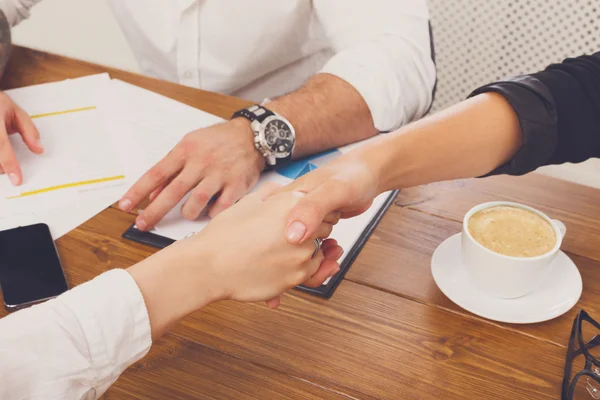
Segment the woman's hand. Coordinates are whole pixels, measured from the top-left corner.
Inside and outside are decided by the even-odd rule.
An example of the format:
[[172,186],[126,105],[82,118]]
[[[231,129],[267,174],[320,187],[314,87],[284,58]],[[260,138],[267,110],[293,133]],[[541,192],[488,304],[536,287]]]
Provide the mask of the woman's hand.
[[336,261],[342,254],[341,248],[333,241],[327,240],[323,243],[322,250],[313,257],[315,250],[314,238],[328,238],[334,226],[329,222],[321,222],[310,239],[301,245],[288,244],[283,235],[287,213],[299,202],[303,195],[297,192],[284,193],[270,197],[275,187],[270,186],[248,195],[234,207],[217,216],[194,240],[209,243],[214,250],[210,260],[211,272],[222,287],[222,298],[243,301],[258,301],[270,299],[302,283],[317,286],[340,269]]
[[377,195],[381,193],[377,163],[377,154],[374,158],[369,152],[370,147],[357,149],[328,163],[309,173],[297,179],[287,186],[276,192],[297,191],[306,194],[291,211],[287,218],[285,236],[290,243],[295,244],[305,243],[313,236],[317,228],[329,214],[336,212],[343,218],[350,218],[363,213],[368,209]]
[[12,99],[0,91],[0,174],[7,174],[12,184],[16,186],[21,184],[23,180],[22,172],[14,150],[9,139],[9,135],[19,133],[29,150],[36,154],[41,154],[44,150],[41,144],[39,132],[33,123],[29,115],[13,102]]
[[[190,313],[212,302],[225,299],[252,302],[269,300],[268,305],[275,308],[278,304],[278,295],[302,283],[317,287],[340,269],[337,260],[342,254],[342,250],[334,240],[325,240],[320,251],[313,256],[315,245],[312,239],[300,245],[291,244],[285,240],[284,233],[287,215],[304,195],[296,192],[289,192],[273,195],[274,186],[268,186],[248,195],[212,220],[206,228],[196,235],[179,241],[130,268],[129,271],[136,281],[144,297],[150,319],[153,338],[158,337],[173,323]],[[312,238],[327,238],[340,215],[331,214],[318,226]]]

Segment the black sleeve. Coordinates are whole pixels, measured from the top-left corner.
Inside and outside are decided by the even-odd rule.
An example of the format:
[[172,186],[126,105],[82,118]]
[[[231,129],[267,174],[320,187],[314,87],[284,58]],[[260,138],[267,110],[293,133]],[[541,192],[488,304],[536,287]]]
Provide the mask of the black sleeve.
[[532,171],[541,166],[569,162],[577,163],[600,155],[600,52],[593,55],[567,59],[563,63],[551,65],[542,72],[493,83],[477,89],[468,97],[487,92],[496,92],[505,97],[518,116],[523,136],[523,146],[518,151],[513,159],[488,175],[502,174],[521,175]]

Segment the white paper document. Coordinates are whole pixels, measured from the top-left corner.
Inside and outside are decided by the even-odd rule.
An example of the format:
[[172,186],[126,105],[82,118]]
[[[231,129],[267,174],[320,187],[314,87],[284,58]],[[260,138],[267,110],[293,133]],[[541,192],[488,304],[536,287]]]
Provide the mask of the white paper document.
[[117,127],[122,132],[118,137],[120,147],[128,150],[124,162],[130,177],[134,182],[144,173],[163,158],[185,135],[191,131],[223,122],[221,118],[142,88],[115,79],[111,81],[103,107],[104,112],[110,117],[110,124]]
[[41,155],[34,154],[28,150],[18,134],[11,135],[10,139],[23,172],[23,184],[17,187],[13,186],[5,175],[0,176],[0,230],[41,222],[48,224],[55,239],[63,235],[104,209],[120,197],[128,187],[127,175],[121,160],[122,156],[117,135],[104,127],[105,118],[102,113],[101,100],[107,84],[111,81],[107,73],[87,77],[11,90],[5,92],[31,116],[40,133],[45,152]]

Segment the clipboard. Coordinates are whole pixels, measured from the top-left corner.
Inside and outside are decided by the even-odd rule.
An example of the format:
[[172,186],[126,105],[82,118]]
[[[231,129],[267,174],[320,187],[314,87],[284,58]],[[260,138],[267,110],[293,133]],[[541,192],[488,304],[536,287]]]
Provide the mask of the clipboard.
[[[324,298],[330,298],[333,294],[338,286],[375,229],[389,207],[391,206],[399,191],[395,190],[390,193],[374,216],[363,230],[358,239],[354,243],[350,249],[346,251],[346,255],[340,266],[340,271],[318,288],[311,288],[301,285],[296,287],[296,289]],[[161,249],[166,247],[175,242],[173,239],[151,232],[143,232],[136,229],[135,225],[133,225],[122,234],[123,238]]]

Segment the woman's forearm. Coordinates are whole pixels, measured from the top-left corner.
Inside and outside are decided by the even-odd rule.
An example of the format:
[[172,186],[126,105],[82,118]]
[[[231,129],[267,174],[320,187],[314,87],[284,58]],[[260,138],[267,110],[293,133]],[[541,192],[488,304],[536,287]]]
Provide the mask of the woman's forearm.
[[[187,315],[220,298],[222,293],[217,293],[218,283],[211,279],[210,273],[210,253],[204,249],[204,243],[199,241],[197,247],[192,249],[181,242],[176,243],[131,267],[127,270],[135,280],[143,296],[148,314],[153,340],[161,336],[175,323]],[[181,260],[192,260],[197,262],[185,262]]]
[[348,218],[365,211],[378,193],[440,181],[498,174],[523,175],[545,165],[584,161],[591,157],[600,157],[600,52],[590,56],[582,56],[552,65],[538,73],[516,77],[482,86],[472,93],[471,98],[434,115],[410,124],[391,134],[382,135],[372,142],[363,146],[296,180],[284,190],[299,190],[308,195],[289,213],[285,237],[292,243],[300,243],[308,238],[322,218],[333,210],[342,211],[342,215]]
[[500,95],[493,93],[485,93],[460,103],[436,114],[406,126],[394,133],[384,136],[366,149],[364,155],[368,164],[373,165],[379,176],[379,191],[382,192],[398,188],[404,188],[439,181],[480,176],[488,173],[512,158],[523,143],[518,118],[508,102]]
[[294,181],[283,191],[299,191],[307,194],[289,214],[286,225],[286,239],[291,243],[300,243],[306,241],[314,231],[325,215],[333,211],[340,211],[343,218],[350,218],[367,210],[377,195],[391,190],[411,187],[432,182],[484,175],[511,159],[521,146],[521,132],[517,116],[507,101],[500,94],[486,93],[460,103],[437,114],[412,123],[393,133],[382,135],[339,158]]

